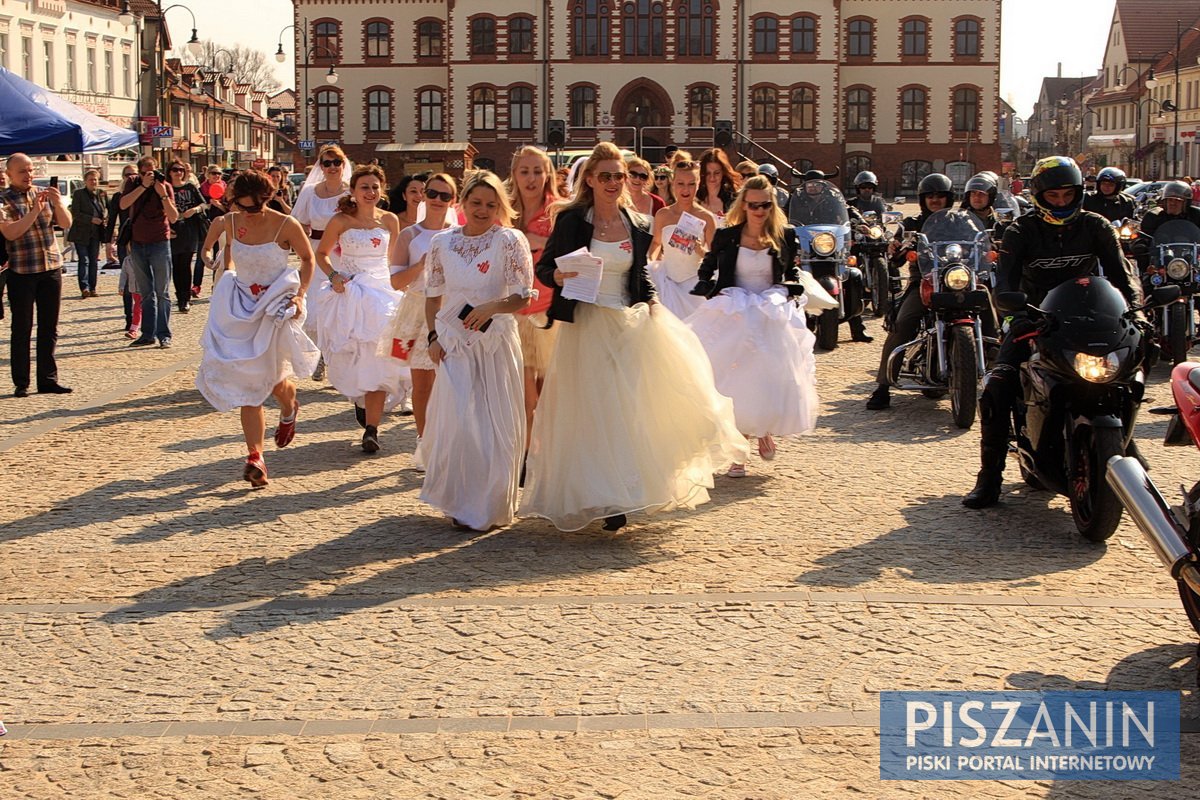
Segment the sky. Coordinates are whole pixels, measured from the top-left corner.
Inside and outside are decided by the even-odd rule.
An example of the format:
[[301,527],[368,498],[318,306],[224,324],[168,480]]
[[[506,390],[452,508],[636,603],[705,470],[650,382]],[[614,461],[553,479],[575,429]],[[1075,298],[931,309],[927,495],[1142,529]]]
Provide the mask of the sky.
[[[1028,117],[1039,92],[1042,78],[1055,75],[1060,61],[1064,77],[1094,76],[1103,59],[1105,42],[1116,0],[1002,0],[1001,95],[1017,109],[1018,116]],[[246,45],[267,53],[279,79],[285,86],[291,86],[294,78],[293,51],[294,33],[289,29],[284,36],[284,48],[289,57],[283,65],[273,61],[281,30],[292,23],[293,3],[289,0],[186,0],[187,7],[195,12],[199,38]],[[178,42],[186,41],[191,22],[186,11],[173,9],[166,15]]]

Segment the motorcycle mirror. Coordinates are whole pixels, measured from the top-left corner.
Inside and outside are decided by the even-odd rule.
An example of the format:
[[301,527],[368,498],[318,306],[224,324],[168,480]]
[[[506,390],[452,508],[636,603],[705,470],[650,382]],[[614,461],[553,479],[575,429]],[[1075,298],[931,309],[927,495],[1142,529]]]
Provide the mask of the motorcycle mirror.
[[996,293],[995,299],[996,307],[1001,311],[1007,313],[1015,313],[1024,310],[1027,305],[1027,296],[1024,292],[1014,291]]

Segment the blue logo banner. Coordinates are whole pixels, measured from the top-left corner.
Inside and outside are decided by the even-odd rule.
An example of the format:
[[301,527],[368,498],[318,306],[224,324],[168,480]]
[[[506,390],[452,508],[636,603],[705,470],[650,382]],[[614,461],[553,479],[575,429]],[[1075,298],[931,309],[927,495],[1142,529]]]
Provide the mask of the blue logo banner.
[[1180,698],[1176,692],[1106,691],[974,691],[884,692],[880,696],[880,778],[893,780],[1180,780]]

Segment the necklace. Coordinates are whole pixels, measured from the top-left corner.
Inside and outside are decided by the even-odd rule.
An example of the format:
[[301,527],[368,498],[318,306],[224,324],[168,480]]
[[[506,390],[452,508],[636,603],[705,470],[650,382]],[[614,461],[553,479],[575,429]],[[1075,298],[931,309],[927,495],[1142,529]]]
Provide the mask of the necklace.
[[623,226],[623,222],[618,211],[617,216],[607,219],[600,219],[599,214],[594,214],[595,229],[602,235],[607,235],[619,226]]

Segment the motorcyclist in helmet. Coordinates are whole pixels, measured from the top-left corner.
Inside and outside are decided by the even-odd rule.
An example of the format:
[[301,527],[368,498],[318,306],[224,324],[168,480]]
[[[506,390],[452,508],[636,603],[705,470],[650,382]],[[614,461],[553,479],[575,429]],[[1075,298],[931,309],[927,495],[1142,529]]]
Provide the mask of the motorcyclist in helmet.
[[[867,400],[866,409],[871,410],[881,410],[890,407],[890,392],[887,370],[888,357],[895,348],[915,338],[925,308],[919,292],[921,278],[919,267],[915,264],[909,264],[910,279],[883,346],[877,377],[877,387]],[[955,199],[955,193],[950,178],[940,173],[931,173],[920,180],[917,190],[921,214],[905,217],[901,222],[901,228],[889,246],[889,253],[893,265],[898,267],[906,262],[908,248],[902,246],[905,233],[918,232],[931,214],[951,207]]]
[[966,183],[964,189],[964,194],[960,209],[970,211],[986,229],[993,230],[998,226],[999,220],[994,209],[998,188],[997,181],[990,176],[994,173],[981,172],[971,177]]
[[1165,223],[1174,220],[1188,220],[1200,227],[1200,208],[1191,205],[1192,196],[1190,187],[1182,181],[1172,181],[1163,186],[1159,200],[1159,207],[1145,214],[1140,224],[1140,236],[1133,242],[1133,252],[1139,267],[1143,272],[1149,267],[1153,250],[1154,232]]
[[1086,193],[1084,200],[1083,209],[1102,215],[1111,222],[1134,218],[1136,211],[1136,200],[1124,192],[1127,181],[1125,173],[1120,169],[1113,167],[1104,167],[1097,175],[1097,191]]
[[[1132,306],[1142,304],[1141,283],[1123,256],[1115,229],[1102,216],[1083,210],[1083,179],[1077,164],[1069,157],[1053,156],[1038,161],[1030,178],[1036,210],[1019,218],[1005,230],[1000,250],[997,291],[1024,291],[1032,305],[1037,305],[1050,290],[1062,283],[1093,274],[1097,259],[1104,275]],[[1030,339],[1036,332],[1039,324],[1018,314],[1005,335],[995,365],[986,378],[980,399],[981,465],[974,488],[961,501],[969,508],[983,508],[996,504],[1001,494],[1004,464],[1008,448],[1011,409],[1020,392],[1020,365],[1030,357]]]
[[[822,217],[825,203],[837,203],[839,208],[827,210],[830,216],[840,215],[839,212],[844,210],[847,214],[850,225],[861,228],[866,226],[865,220],[856,209],[847,205],[839,192],[835,194],[828,192],[826,185],[828,176],[820,170],[809,170],[803,174],[801,187],[797,191],[807,195],[803,206],[811,216]],[[866,333],[864,321],[860,313],[845,320],[850,328],[852,341],[870,343],[875,339]],[[863,279],[861,271],[856,267],[849,267],[847,271],[847,279],[862,287]]]
[[777,204],[786,215],[788,213],[790,194],[787,190],[779,185],[779,175],[778,170],[773,164],[763,164],[758,167],[758,174],[766,177],[774,188],[776,195]]
[[869,212],[875,212],[881,221],[886,210],[884,200],[878,196],[878,180],[875,174],[869,171],[862,171],[854,178],[855,196],[848,200],[848,206],[856,209],[864,215]]

